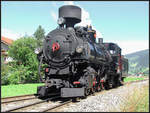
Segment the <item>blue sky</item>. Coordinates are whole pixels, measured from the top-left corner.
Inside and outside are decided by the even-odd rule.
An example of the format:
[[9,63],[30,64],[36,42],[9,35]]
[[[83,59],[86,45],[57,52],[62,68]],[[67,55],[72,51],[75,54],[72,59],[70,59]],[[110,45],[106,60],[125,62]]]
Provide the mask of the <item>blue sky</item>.
[[149,8],[148,10],[149,5],[148,2],[144,1],[131,1],[133,2],[127,1],[106,1],[79,1],[75,2],[71,1],[57,1],[59,2],[53,1],[35,1],[37,2],[29,1],[2,1],[1,14],[1,21],[2,35],[13,39],[17,39],[21,36],[28,35],[32,35],[40,24],[45,30],[46,34],[57,27],[57,23],[58,9],[60,6],[69,4],[74,5],[76,5],[82,8],[82,22],[78,25],[86,26],[87,24],[91,24],[95,30],[96,30],[99,37],[103,37],[104,42],[114,42],[118,44],[122,49],[123,54],[131,53],[137,51],[150,48],[149,47]]

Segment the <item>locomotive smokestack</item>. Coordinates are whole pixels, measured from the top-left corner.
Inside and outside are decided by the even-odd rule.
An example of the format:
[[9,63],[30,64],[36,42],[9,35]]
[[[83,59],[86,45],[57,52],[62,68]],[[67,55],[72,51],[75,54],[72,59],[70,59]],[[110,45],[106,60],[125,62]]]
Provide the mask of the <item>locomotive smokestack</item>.
[[74,27],[74,25],[80,22],[81,22],[81,8],[77,6],[71,5],[65,5],[59,8],[59,18],[64,18],[65,19],[65,23],[63,24],[66,24],[66,27]]

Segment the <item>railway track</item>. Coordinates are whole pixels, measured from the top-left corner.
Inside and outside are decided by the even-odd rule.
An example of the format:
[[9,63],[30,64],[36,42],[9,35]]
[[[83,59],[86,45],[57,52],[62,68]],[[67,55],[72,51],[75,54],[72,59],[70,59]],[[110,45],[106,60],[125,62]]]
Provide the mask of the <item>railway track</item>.
[[[36,94],[29,94],[27,95],[15,96],[11,97],[1,98],[1,104],[9,103],[14,102],[26,100],[37,99],[37,98]],[[60,94],[59,93],[57,94],[51,94],[50,96],[56,95]]]
[[53,110],[58,109],[63,106],[67,104],[73,103],[72,102],[72,100],[67,100],[69,101],[66,101],[62,103],[60,103],[54,106],[47,108],[46,108],[42,110],[39,111],[41,112],[51,112]]
[[[16,112],[20,111],[24,111],[26,109],[30,109],[31,111],[33,107],[37,105],[39,105],[43,103],[47,103],[47,102],[61,97],[59,96],[54,96],[56,97],[47,98],[49,99],[35,101],[31,103],[23,104],[16,107],[11,108],[4,110],[1,111],[4,112],[11,112],[16,111],[14,112],[18,111]],[[24,110],[22,110],[23,108]],[[10,104],[10,103],[9,102],[9,104]]]
[[[53,100],[61,97],[59,96],[57,96],[49,98],[44,100],[40,100],[33,94],[31,95],[25,95],[12,97],[4,98],[1,99],[2,112],[11,112],[16,111],[14,112],[19,111],[30,111],[31,109],[31,113],[33,108],[36,109],[32,111],[44,112],[47,112],[54,111],[67,104],[69,104],[73,101],[72,100],[60,101],[62,102],[56,101],[52,102],[51,100]],[[23,102],[21,101],[26,101],[28,100],[32,101],[34,102],[30,102],[26,104],[24,104],[20,106],[17,105],[17,107],[12,107],[8,109],[3,110],[3,107],[8,107],[6,106],[12,103],[14,103],[18,104],[19,100],[21,104]],[[145,80],[141,80],[129,82],[124,83],[124,85],[130,84],[132,83],[144,81],[148,80],[150,79],[143,79]],[[104,93],[105,91],[104,89],[103,91],[97,92],[96,91],[93,95],[98,95],[96,94]],[[42,108],[41,106],[43,106],[41,105],[46,106]],[[88,95],[91,96],[92,96],[92,95]],[[37,109],[38,107],[38,111]],[[36,100],[37,99],[39,100]],[[37,101],[34,101],[35,100]]]
[[34,94],[30,94],[28,95],[15,96],[11,97],[1,98],[1,104],[10,103],[11,102],[15,102],[19,101],[32,99],[36,99],[36,96]]

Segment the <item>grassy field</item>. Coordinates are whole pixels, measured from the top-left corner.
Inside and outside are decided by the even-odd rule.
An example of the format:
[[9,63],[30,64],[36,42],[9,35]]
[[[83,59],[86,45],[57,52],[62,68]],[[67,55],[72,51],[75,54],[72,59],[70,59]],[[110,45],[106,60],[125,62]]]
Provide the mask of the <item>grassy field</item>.
[[[45,85],[43,84],[20,84],[18,85],[11,85],[1,86],[1,96],[2,98],[6,97],[15,96],[21,95],[32,94],[36,93],[37,89],[37,86]],[[125,82],[137,80],[142,80],[145,78],[140,77],[142,78],[132,77],[128,77],[124,79]]]
[[127,101],[125,105],[122,109],[122,112],[149,112],[149,84],[140,88],[138,88],[138,87],[134,89],[134,93],[133,94],[129,94]]
[[37,90],[37,86],[45,85],[43,84],[20,84],[18,85],[11,85],[1,86],[1,98],[13,96],[16,96],[30,94],[35,94]]
[[124,82],[127,82],[140,80],[144,80],[144,77],[126,77],[124,80]]

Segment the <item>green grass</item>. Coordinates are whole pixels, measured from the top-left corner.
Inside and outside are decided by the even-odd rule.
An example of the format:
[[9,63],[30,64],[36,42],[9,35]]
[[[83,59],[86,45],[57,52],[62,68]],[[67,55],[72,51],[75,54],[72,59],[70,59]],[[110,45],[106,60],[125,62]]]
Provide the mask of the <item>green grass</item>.
[[141,87],[143,88],[138,88],[138,87],[134,89],[134,93],[128,96],[128,98],[125,105],[122,110],[124,112],[149,112],[149,85],[145,86]]
[[40,84],[26,84],[12,85],[2,85],[1,88],[1,98],[15,96],[23,95],[30,94],[35,94],[37,90],[37,86],[45,85],[42,83],[38,83]]
[[145,87],[145,92],[144,90],[143,98],[141,100],[143,101],[141,101],[137,104],[136,109],[135,111],[138,112],[149,112],[149,94],[148,90],[149,92],[149,87]]
[[127,82],[140,80],[144,80],[144,78],[143,77],[137,78],[139,77],[126,77],[125,79],[124,77],[124,82]]

